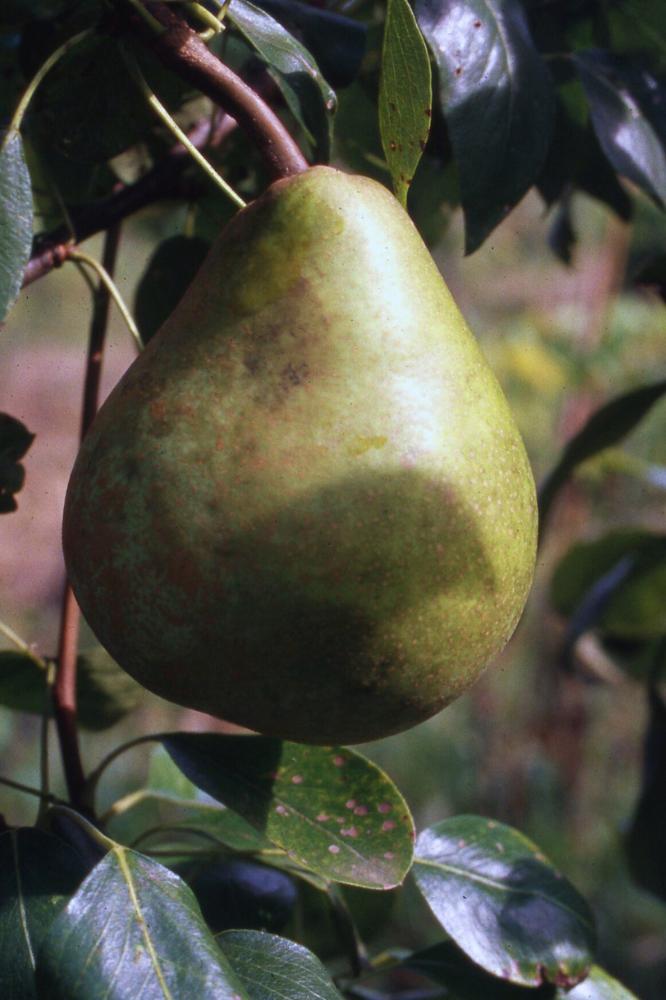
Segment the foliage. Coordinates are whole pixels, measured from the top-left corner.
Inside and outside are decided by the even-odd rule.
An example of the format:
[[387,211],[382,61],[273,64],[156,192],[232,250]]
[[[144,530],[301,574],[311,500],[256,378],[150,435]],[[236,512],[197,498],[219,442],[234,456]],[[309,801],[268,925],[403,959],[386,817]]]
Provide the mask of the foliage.
[[[230,1000],[420,997],[563,1000],[628,1000],[633,995],[595,963],[595,921],[588,903],[536,844],[510,826],[480,815],[451,816],[415,833],[409,806],[388,775],[365,756],[346,748],[314,748],[248,735],[174,732],[141,736],[117,748],[62,799],[48,793],[46,768],[35,827],[0,826],[0,993],[11,1000],[40,996],[76,1000],[205,996]],[[456,205],[464,212],[466,252],[478,250],[531,189],[552,213],[551,244],[562,260],[572,260],[581,191],[624,221],[666,204],[666,37],[660,0],[426,0],[324,5],[288,0],[210,0],[208,4],[171,3],[167,11],[204,37],[211,51],[277,110],[312,162],[337,161],[391,184],[430,244],[436,243]],[[135,312],[144,343],[151,338],[194,276],[214,232],[231,214],[225,183],[249,200],[265,188],[271,171],[254,140],[224,114],[178,61],[162,59],[155,18],[165,6],[136,0],[5,0],[0,13],[0,117],[0,316],[7,317],[24,284],[75,256],[74,247],[94,233],[105,233],[108,270],[113,271],[113,232],[133,212],[168,201],[185,209],[183,231],[158,241],[138,283]],[[628,864],[639,885],[666,901],[663,843],[666,767],[664,534],[632,524],[562,552],[551,581],[551,602],[566,623],[557,658],[562,677],[581,673],[580,643],[591,636],[612,664],[645,686],[648,710],[643,783],[625,838]],[[663,395],[666,382],[656,381],[618,394],[594,411],[565,447],[541,489],[542,532],[548,541],[561,491],[637,428]],[[45,658],[3,625],[15,649],[0,651],[0,705],[63,722],[62,703],[49,697],[66,653]],[[129,715],[141,701],[141,690],[98,648],[80,653],[77,676],[79,726],[99,733]],[[422,903],[432,931],[416,946],[392,939],[384,950],[368,951],[360,930],[367,907],[390,936],[390,903],[396,891]],[[25,478],[22,461],[34,437],[19,420],[0,412],[0,514],[12,516]],[[101,810],[99,790],[109,765],[131,745],[158,742],[148,783]],[[627,282],[666,288],[664,243],[650,239],[627,272]],[[217,185],[172,137],[170,115],[223,178]],[[104,294],[96,289],[90,342],[104,327]],[[149,89],[166,111],[159,119],[144,96]],[[61,733],[65,768],[71,768],[71,743]]]

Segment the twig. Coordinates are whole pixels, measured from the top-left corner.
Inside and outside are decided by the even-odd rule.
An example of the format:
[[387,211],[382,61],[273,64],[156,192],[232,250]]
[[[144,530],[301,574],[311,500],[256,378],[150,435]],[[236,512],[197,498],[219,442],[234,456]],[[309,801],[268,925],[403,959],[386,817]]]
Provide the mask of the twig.
[[138,33],[145,43],[165,65],[208,97],[236,119],[240,127],[263,156],[273,177],[285,177],[305,171],[309,165],[298,145],[277,116],[264,100],[238,76],[218,59],[181,17],[162,3],[148,3],[146,8],[166,29],[158,36],[137,22]]
[[[88,205],[71,207],[70,213],[75,234],[74,241],[69,226],[62,225],[38,239],[24,275],[24,287],[64,263],[75,245],[121,221],[145,207],[161,200],[192,197],[200,191],[200,185],[183,176],[191,161],[184,147],[179,144],[138,181],[121,187],[108,197]],[[236,127],[235,121],[228,116],[224,116],[211,137],[210,120],[206,117],[190,132],[189,139],[196,147],[203,147],[210,141],[210,145],[219,145]]]
[[[70,586],[67,582],[64,589],[59,636],[56,677],[53,691],[54,711],[67,787],[71,803],[79,811],[88,812],[86,797],[86,781],[80,754],[77,723],[76,677],[77,652],[80,612]],[[107,285],[101,281],[95,297],[91,322],[83,397],[80,434],[81,441],[85,437],[97,410],[103,348],[109,319],[111,296]],[[107,273],[113,274],[119,242],[120,226],[116,225],[108,230],[104,241],[103,266]]]

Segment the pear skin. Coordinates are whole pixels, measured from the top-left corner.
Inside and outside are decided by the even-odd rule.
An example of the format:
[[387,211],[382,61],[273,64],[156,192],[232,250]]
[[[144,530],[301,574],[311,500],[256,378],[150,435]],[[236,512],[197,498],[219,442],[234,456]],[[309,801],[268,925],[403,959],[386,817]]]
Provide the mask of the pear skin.
[[325,166],[277,182],[230,221],[175,311],[121,380],[101,409],[80,451],[70,480],[64,516],[64,552],[72,586],[89,625],[116,660],[145,687],[170,700],[280,738],[320,744],[357,743],[395,734],[435,714],[469,687],[514,632],[532,581],[536,539],[536,493],[524,446],[500,388],[412,223],[392,195],[378,183]]

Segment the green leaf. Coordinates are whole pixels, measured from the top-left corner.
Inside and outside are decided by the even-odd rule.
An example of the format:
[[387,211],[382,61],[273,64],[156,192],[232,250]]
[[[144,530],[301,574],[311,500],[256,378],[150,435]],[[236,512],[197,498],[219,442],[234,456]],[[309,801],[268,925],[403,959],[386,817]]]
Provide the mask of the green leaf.
[[318,162],[328,162],[333,114],[336,104],[335,94],[321,73],[313,57],[279,22],[247,0],[235,0],[228,9],[226,17],[240,32],[266,63],[280,88],[290,110],[315,148]]
[[109,728],[140,705],[146,690],[126,673],[106,651],[103,647],[98,646],[82,653],[77,659],[77,684],[78,718],[80,725],[84,728],[94,732]]
[[275,932],[281,931],[287,923],[295,906],[298,895],[294,879],[285,872],[254,861],[241,858],[229,858],[206,863],[197,862],[180,869],[180,873],[187,881],[196,896],[206,922],[213,932],[242,928]]
[[539,492],[540,527],[542,532],[555,497],[576,467],[599,452],[615,444],[635,428],[652,407],[666,392],[666,380],[635,389],[612,400],[593,413],[584,426],[568,443],[556,465],[544,481]]
[[38,957],[37,976],[41,994],[51,1000],[121,1000],[140,995],[142,1000],[189,1000],[196,996],[210,1000],[249,1000],[205,924],[193,894],[180,878],[161,865],[127,849],[116,846],[95,867],[66,907],[51,926]]
[[395,195],[406,209],[408,191],[428,138],[432,113],[431,67],[426,46],[409,3],[405,0],[388,0],[382,52],[382,66],[379,97],[379,118],[383,149],[391,173]]
[[0,995],[6,1000],[27,1000],[37,996],[34,981],[35,957],[51,924],[86,874],[86,865],[73,849],[57,838],[37,829],[26,828],[11,831],[0,835]]
[[663,17],[663,0],[616,0],[613,4],[603,8],[609,31],[610,48],[614,52],[627,52],[639,54],[644,58],[648,55],[648,63],[662,71],[666,68],[666,23]]
[[592,123],[605,154],[617,172],[634,182],[662,207],[666,207],[666,111],[663,107],[663,87],[641,62],[600,50],[589,50],[576,53],[573,58],[589,102]]
[[218,939],[219,946],[242,983],[250,1000],[331,1000],[342,1000],[342,996],[335,987],[326,969],[315,955],[300,945],[275,935],[249,930],[231,930],[220,935]]
[[164,746],[184,773],[202,789],[226,804],[271,841],[286,851],[289,858],[326,878],[367,888],[387,889],[401,883],[412,861],[413,822],[406,803],[389,778],[375,765],[359,754],[346,748],[325,748],[284,742],[266,737],[176,733],[163,737]]
[[572,886],[525,836],[507,825],[473,816],[458,816],[441,822],[422,832],[418,839],[413,871],[418,886],[433,912],[451,938],[474,962],[493,975],[517,984],[536,986],[547,983],[571,987],[582,979],[589,970],[595,935],[592,915],[587,905]]
[[148,342],[173,311],[200,267],[210,247],[209,241],[198,237],[178,235],[165,239],[154,251],[139,282],[136,292],[134,315],[144,343]]
[[355,80],[360,70],[366,44],[367,29],[365,25],[331,10],[309,6],[296,0],[260,0],[257,5],[277,19],[290,33],[296,35],[313,55],[325,78],[334,87],[347,87]]
[[586,979],[571,990],[546,985],[528,989],[490,975],[471,963],[451,941],[440,943],[409,956],[403,964],[447,988],[447,1000],[568,1000],[637,1000],[634,996],[597,966],[592,966]]
[[[77,675],[78,721],[82,728],[94,731],[100,731],[113,725],[139,704],[144,694],[144,689],[120,668],[102,647],[98,647],[79,656],[77,660]],[[32,657],[22,652],[0,651],[0,704],[11,709],[40,715],[51,706],[47,697],[45,672]]]
[[33,218],[31,182],[25,159],[21,136],[15,132],[8,133],[0,146],[0,322],[4,321],[21,288],[24,271],[30,257],[32,242]]
[[557,990],[557,1000],[638,1000],[638,998],[620,983],[609,975],[601,967],[594,965],[590,970],[588,977],[571,991]]
[[417,19],[435,57],[440,77],[440,97],[459,171],[461,193],[466,225],[466,253],[472,253],[535,183],[544,162],[551,141],[555,108],[554,88],[546,65],[532,42],[522,4],[517,0],[416,0]]
[[[556,567],[551,582],[551,601],[558,612],[566,616],[580,616],[585,604],[594,613],[587,623],[587,629],[597,624],[612,635],[630,639],[651,639],[666,633],[666,616],[664,610],[664,596],[666,592],[666,535],[633,530],[611,532],[598,539],[572,546]],[[597,603],[590,603],[595,596]]]
[[548,985],[527,991],[525,987],[515,985],[488,973],[470,961],[464,953],[451,941],[445,941],[410,955],[404,962],[405,966],[445,987],[447,1000],[554,1000],[558,995],[554,987]]

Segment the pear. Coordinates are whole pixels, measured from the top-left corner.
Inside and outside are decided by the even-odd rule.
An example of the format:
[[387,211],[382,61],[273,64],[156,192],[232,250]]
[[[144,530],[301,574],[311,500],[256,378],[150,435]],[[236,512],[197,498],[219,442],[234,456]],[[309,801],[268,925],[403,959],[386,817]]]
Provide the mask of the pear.
[[111,654],[137,681],[166,699],[280,738],[320,744],[356,743],[389,736],[430,717],[466,690],[513,633],[530,587],[535,559],[536,513],[534,482],[521,439],[501,390],[410,219],[389,192],[375,181],[319,166],[274,184],[226,226],[181,302],[104,403],[80,451],[69,483],[64,520],[64,550],[71,583],[86,619]]

